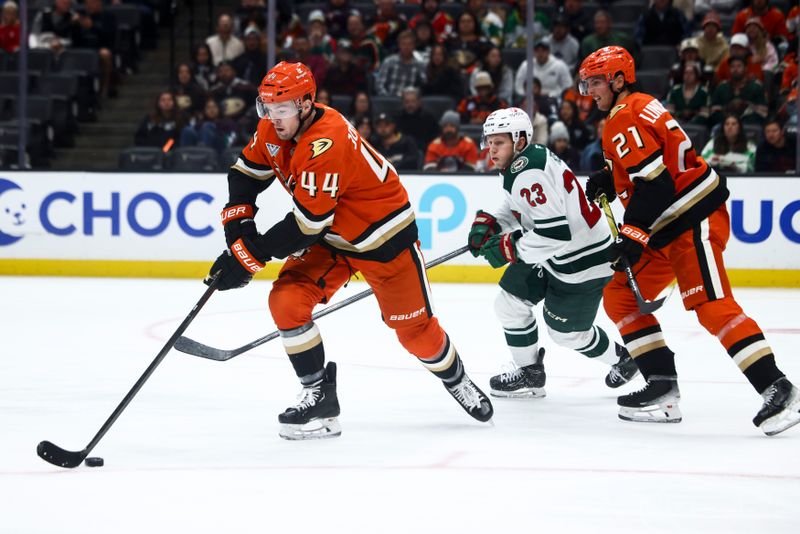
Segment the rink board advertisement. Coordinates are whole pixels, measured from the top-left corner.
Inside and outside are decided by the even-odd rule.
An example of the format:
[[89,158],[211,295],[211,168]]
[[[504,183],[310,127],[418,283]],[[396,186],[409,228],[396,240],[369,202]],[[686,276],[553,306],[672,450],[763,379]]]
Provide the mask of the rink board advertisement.
[[[191,277],[202,277],[225,244],[218,214],[227,199],[227,180],[225,174],[166,174],[46,173],[0,173],[0,274]],[[731,235],[725,258],[735,285],[800,286],[800,178],[775,177],[729,178]],[[478,209],[491,211],[502,202],[501,180],[498,176],[406,175],[401,176],[416,212],[422,250],[429,261],[464,245],[472,219]],[[433,281],[496,281],[501,271],[495,270],[466,253],[429,272]],[[277,183],[259,197],[257,222],[262,232],[292,209],[290,198]],[[263,276],[274,276],[281,262],[270,262]]]

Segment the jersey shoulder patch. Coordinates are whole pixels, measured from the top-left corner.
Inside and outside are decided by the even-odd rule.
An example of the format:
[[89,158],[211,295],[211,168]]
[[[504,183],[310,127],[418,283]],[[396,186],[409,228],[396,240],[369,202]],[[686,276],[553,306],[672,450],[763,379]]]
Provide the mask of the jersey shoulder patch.
[[517,177],[527,170],[535,170],[544,171],[546,166],[549,153],[548,149],[544,145],[533,144],[525,148],[511,163],[508,168],[504,173],[504,181],[503,185],[504,189],[510,193]]
[[310,143],[311,157],[310,159],[313,159],[321,155],[331,149],[334,143],[331,139],[323,137],[323,138],[316,139]]

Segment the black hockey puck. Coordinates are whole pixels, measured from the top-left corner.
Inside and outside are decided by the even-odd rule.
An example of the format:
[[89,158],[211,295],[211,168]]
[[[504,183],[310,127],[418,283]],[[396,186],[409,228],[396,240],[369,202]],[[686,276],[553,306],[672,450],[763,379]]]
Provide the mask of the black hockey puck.
[[84,461],[85,465],[89,467],[99,467],[104,465],[104,459],[100,457],[87,457]]

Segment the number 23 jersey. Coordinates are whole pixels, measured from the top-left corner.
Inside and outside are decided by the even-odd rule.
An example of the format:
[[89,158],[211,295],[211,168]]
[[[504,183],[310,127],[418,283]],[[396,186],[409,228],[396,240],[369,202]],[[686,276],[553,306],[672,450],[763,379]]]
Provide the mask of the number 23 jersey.
[[306,235],[323,234],[323,244],[342,254],[382,262],[390,260],[417,241],[417,229],[413,210],[395,169],[385,158],[366,142],[342,115],[332,108],[317,103],[312,124],[296,142],[280,140],[270,120],[260,120],[256,133],[233,167],[255,178],[270,170],[293,198],[293,215],[300,230]]
[[612,272],[606,259],[605,250],[611,243],[610,230],[599,207],[587,200],[578,179],[564,162],[544,146],[534,144],[527,147],[515,158],[503,174],[503,187],[506,194],[504,203],[495,215],[505,231],[521,228],[524,232],[516,244],[518,258],[525,263],[540,265],[558,279],[568,283],[577,283],[611,276]]
[[649,181],[654,179],[667,170],[674,183],[674,195],[668,206],[660,213],[651,213],[654,220],[650,229],[650,247],[660,248],[713,213],[729,197],[725,177],[716,173],[696,152],[691,140],[679,124],[657,99],[644,93],[633,93],[625,98],[611,110],[602,137],[604,157],[613,174],[616,193],[626,208],[634,192],[635,180]]

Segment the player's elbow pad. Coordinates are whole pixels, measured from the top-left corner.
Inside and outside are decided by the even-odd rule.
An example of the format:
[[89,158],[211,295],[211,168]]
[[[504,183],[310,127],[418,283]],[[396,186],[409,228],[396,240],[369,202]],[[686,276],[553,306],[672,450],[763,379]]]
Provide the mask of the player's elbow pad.
[[293,214],[289,212],[286,217],[257,238],[257,245],[259,250],[263,251],[272,257],[280,258],[284,258],[293,253],[310,246],[320,239],[324,234],[326,230],[316,234],[306,234],[301,231]]
[[624,223],[636,226],[643,229],[650,229],[653,223],[673,201],[675,190],[674,182],[666,167],[663,172],[653,179],[648,181],[638,178],[634,180],[634,192],[624,214]]

